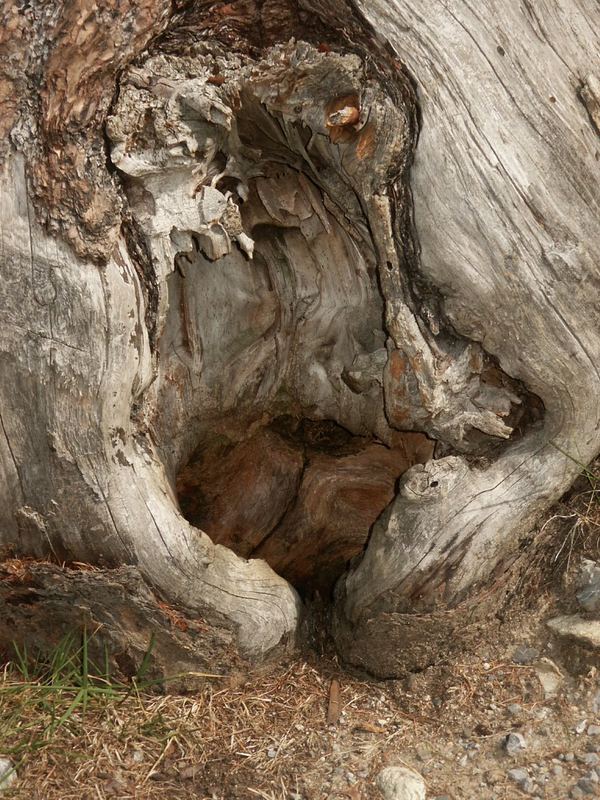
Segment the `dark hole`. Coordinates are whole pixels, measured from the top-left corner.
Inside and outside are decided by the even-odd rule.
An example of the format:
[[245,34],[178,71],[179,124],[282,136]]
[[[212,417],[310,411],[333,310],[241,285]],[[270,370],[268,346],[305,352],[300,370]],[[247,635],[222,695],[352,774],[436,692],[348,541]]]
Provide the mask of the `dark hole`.
[[10,595],[6,598],[5,602],[10,605],[33,605],[41,601],[41,597],[35,590],[27,589]]
[[243,204],[243,198],[240,197],[237,190],[239,182],[238,178],[231,176],[224,176],[216,183],[216,188],[224,194],[228,191],[233,195],[233,198],[237,205]]
[[129,654],[122,652],[115,654],[115,660],[119,669],[125,677],[131,678],[136,675],[137,669],[135,662]]
[[333,420],[319,420],[283,415],[246,438],[211,436],[202,441],[178,475],[176,488],[182,514],[193,524],[207,533],[215,542],[227,546],[244,558],[262,558],[298,589],[305,598],[313,597],[317,591],[324,600],[329,597],[336,581],[346,570],[348,563],[363,552],[372,526],[394,496],[398,479],[414,462],[400,440],[392,449],[370,437],[355,436]]
[[439,485],[439,481],[435,480],[430,482],[430,487],[433,488],[437,487]]

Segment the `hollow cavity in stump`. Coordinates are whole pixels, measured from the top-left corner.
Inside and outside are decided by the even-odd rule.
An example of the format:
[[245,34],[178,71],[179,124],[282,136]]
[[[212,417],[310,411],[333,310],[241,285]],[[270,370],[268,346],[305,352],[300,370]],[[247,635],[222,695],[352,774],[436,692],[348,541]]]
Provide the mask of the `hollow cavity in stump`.
[[153,271],[167,281],[168,296],[155,301],[156,377],[143,413],[162,456],[186,518],[244,557],[263,558],[298,588],[328,592],[351,558],[362,552],[373,524],[393,497],[399,477],[411,466],[431,459],[435,440],[443,452],[484,452],[513,434],[521,415],[523,393],[479,348],[440,328],[435,291],[416,279],[407,175],[416,138],[415,98],[404,73],[391,74],[386,88],[359,56],[294,41],[268,48],[256,59],[229,51],[217,43],[193,45],[185,56],[158,54],[127,72],[108,129],[112,161],[122,175],[136,228]]

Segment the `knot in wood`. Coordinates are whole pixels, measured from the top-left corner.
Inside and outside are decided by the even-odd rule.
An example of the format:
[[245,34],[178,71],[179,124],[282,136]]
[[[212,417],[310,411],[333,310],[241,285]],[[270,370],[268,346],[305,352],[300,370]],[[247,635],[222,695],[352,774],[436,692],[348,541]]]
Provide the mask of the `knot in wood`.
[[463,479],[469,471],[467,462],[462,457],[451,456],[416,465],[406,472],[400,490],[401,496],[410,502],[419,502],[435,500],[448,495],[459,481]]

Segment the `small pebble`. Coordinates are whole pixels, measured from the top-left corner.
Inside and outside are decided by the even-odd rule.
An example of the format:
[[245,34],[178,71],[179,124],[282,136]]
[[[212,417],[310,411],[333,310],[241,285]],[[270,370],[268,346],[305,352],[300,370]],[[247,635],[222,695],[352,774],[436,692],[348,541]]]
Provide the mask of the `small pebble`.
[[526,749],[526,743],[522,734],[512,732],[507,735],[503,741],[503,746],[506,753],[511,756],[518,755],[522,750]]
[[0,759],[0,791],[10,788],[17,780],[18,778],[16,771],[15,771],[13,762],[9,759],[2,757]]
[[507,706],[507,710],[511,715],[516,716],[520,714],[523,710],[522,706],[516,703],[514,703]]
[[423,762],[430,760],[431,756],[431,753],[428,747],[422,744],[418,744],[416,748],[416,755],[419,760]]
[[568,752],[570,753],[565,754],[564,759],[564,760],[568,762],[572,762],[575,760],[575,756],[572,752]]
[[526,769],[520,768],[514,768],[507,771],[507,776],[518,784],[523,785],[530,778]]
[[267,750],[267,754],[268,758],[275,758],[277,754],[277,751],[274,749],[270,748]]
[[582,756],[582,760],[587,766],[596,767],[600,762],[600,758],[597,753],[593,752],[588,752],[590,753],[586,753]]
[[587,729],[587,735],[590,736],[599,736],[600,734],[600,725],[590,725]]
[[529,664],[537,659],[540,655],[540,651],[523,643],[517,647],[513,654],[512,659],[513,662],[521,665]]
[[585,719],[577,723],[574,727],[574,732],[577,734],[581,734],[585,731],[587,724],[587,720]]
[[584,795],[597,795],[597,787],[596,783],[592,781],[588,778],[581,778],[577,783],[576,788],[578,788],[582,791]]
[[424,782],[421,775],[410,769],[398,766],[385,767],[378,775],[377,780],[377,784],[385,800],[425,800],[426,796],[426,790]]

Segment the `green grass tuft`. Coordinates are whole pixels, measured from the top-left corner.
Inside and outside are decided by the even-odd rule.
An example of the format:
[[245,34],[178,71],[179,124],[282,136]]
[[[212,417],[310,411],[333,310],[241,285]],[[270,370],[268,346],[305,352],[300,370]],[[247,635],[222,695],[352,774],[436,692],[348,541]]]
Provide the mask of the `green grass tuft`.
[[70,633],[61,640],[51,653],[29,653],[25,646],[21,648],[14,642],[14,659],[4,667],[4,678],[0,685],[0,741],[2,754],[11,757],[17,770],[26,758],[48,746],[60,729],[69,728],[73,722],[79,724],[92,707],[96,713],[110,703],[121,702],[131,694],[151,685],[153,681],[143,682],[150,666],[154,640],[152,636],[136,675],[128,683],[112,674],[107,648],[103,648],[103,664],[99,667],[90,657],[90,645],[93,635],[85,628],[78,634]]

